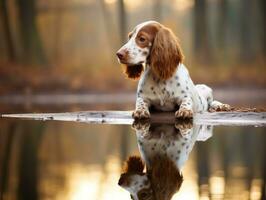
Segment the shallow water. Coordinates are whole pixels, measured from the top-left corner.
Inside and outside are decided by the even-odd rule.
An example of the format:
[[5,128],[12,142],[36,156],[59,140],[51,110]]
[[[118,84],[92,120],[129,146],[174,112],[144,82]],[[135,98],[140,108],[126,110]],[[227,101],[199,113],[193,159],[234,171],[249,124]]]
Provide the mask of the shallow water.
[[[99,117],[93,118],[89,124],[85,114],[80,121],[74,118],[69,121],[52,121],[57,119],[50,116],[42,118],[35,117],[41,121],[16,119],[0,118],[0,200],[33,200],[37,199],[46,200],[89,200],[130,199],[130,193],[117,184],[123,185],[120,178],[125,161],[132,155],[137,155],[144,161],[146,170],[155,169],[161,162],[152,162],[157,154],[164,161],[171,160],[167,163],[174,163],[170,173],[164,170],[166,165],[160,168],[157,178],[148,180],[153,183],[151,189],[153,197],[161,194],[155,183],[165,183],[166,189],[164,193],[171,193],[172,199],[192,200],[223,199],[249,199],[254,200],[265,199],[266,159],[266,139],[265,114],[259,118],[262,122],[259,127],[241,125],[243,126],[207,126],[206,119],[197,124],[185,123],[170,123],[167,117],[163,121],[159,120],[152,124],[144,123],[136,123],[132,124],[133,120],[127,114],[120,118],[115,117],[115,122],[112,115],[103,117],[103,112],[98,112]],[[23,113],[56,112],[90,110],[131,110],[134,106],[134,96],[130,95],[127,102],[123,97],[121,102],[109,103],[104,102],[110,98],[102,97],[96,104],[94,99],[90,104],[91,96],[81,99],[85,103],[67,100],[63,104],[60,97],[60,104],[47,104],[46,99],[44,104],[40,104],[37,97],[35,101],[10,101],[0,102],[0,113]],[[240,124],[235,116],[231,116],[229,121],[235,120],[234,124]],[[255,105],[265,105],[264,101],[260,99],[260,103]],[[174,181],[174,188],[168,185]],[[222,119],[228,119],[229,115],[225,115]],[[217,124],[225,124],[223,120]],[[59,115],[64,120],[69,119]],[[183,181],[179,177],[182,173]],[[180,183],[180,190],[176,185]],[[93,124],[99,122],[105,124]],[[155,142],[157,147],[153,149]],[[86,123],[80,122],[85,119]],[[244,105],[254,105],[249,103]],[[218,123],[208,123],[212,125]]]
[[[249,199],[253,200],[265,198],[266,160],[265,154],[266,150],[266,127],[245,126],[240,127],[228,126],[193,126],[189,124],[145,124],[134,124],[134,129],[129,125],[90,124],[77,122],[41,121],[6,119],[0,119],[0,189],[1,199],[51,199],[56,200],[67,199],[74,200],[93,199],[97,200],[112,199],[130,199],[129,192],[118,185],[122,166],[129,156],[138,155],[144,160],[147,168],[152,169],[156,163],[151,161],[154,154],[142,148],[156,143],[162,145],[154,153],[163,156],[163,145],[170,141],[176,142],[175,150],[169,150],[166,158],[174,157],[176,169],[184,177],[179,190],[169,188],[173,194],[172,199],[233,199]],[[160,173],[166,176],[170,178],[171,172],[165,175],[163,169],[158,175],[160,181]],[[153,194],[159,191],[153,188]]]

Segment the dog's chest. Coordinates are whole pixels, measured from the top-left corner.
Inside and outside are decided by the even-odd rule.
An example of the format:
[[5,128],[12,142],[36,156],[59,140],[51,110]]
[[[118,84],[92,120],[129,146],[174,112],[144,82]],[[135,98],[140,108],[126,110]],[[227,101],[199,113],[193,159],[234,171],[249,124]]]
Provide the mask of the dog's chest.
[[150,100],[151,105],[152,105],[162,110],[172,110],[178,104],[180,104],[182,95],[186,92],[182,88],[182,82],[178,76],[178,75],[173,76],[173,77],[168,80],[159,80],[152,76],[153,75],[148,75],[145,80],[142,84],[142,91],[145,97],[146,98]]

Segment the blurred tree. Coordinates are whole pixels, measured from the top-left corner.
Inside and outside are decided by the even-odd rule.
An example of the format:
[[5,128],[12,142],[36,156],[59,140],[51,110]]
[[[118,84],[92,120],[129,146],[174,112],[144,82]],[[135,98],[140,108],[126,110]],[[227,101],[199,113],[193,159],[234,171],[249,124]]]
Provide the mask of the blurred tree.
[[4,35],[6,43],[7,53],[8,61],[12,62],[16,60],[16,58],[13,41],[12,38],[11,29],[9,21],[8,8],[7,4],[7,0],[0,0],[0,7],[2,15],[1,19],[2,19]]
[[210,48],[210,44],[209,39],[210,41],[208,29],[207,18],[206,0],[195,0],[194,13],[194,44],[195,56],[198,62],[205,64],[211,62],[213,57]]
[[42,65],[47,64],[47,60],[43,49],[41,40],[39,34],[36,22],[36,15],[37,17],[36,9],[35,0],[17,0],[18,8],[18,12],[20,28],[21,40],[22,40],[23,62],[29,64],[37,64]]
[[254,20],[254,13],[252,13],[252,11],[251,7],[253,2],[252,2],[249,0],[243,0],[241,4],[240,5],[241,8],[240,19],[240,60],[241,60],[245,63],[249,62],[253,62],[254,55],[253,52],[254,52],[252,48],[252,32],[251,32]]
[[112,52],[115,52],[115,48],[116,50],[120,44],[117,44],[117,42],[114,37],[113,31],[109,31],[113,29],[114,25],[112,21],[112,16],[104,0],[100,0],[100,5],[102,10],[105,26],[106,31],[105,29],[106,34],[110,47],[112,50]]
[[60,0],[55,0],[54,3],[54,7],[55,21],[54,23],[55,27],[54,44],[54,62],[58,64],[61,60],[60,56],[62,33],[62,29],[63,13],[64,1]]
[[154,18],[155,20],[160,22],[162,19],[162,1],[160,0],[155,0],[154,3],[154,7],[153,12]]
[[[210,177],[210,167],[209,163],[210,157],[210,152],[212,152],[210,148],[211,147],[209,143],[209,141],[205,142],[198,142],[196,146],[195,145],[196,152],[196,156],[197,162],[196,160],[197,165],[198,179],[198,185],[200,186],[208,184],[208,181]],[[201,191],[199,191],[199,192],[201,196]]]
[[44,124],[36,124],[32,123],[26,124],[23,123],[21,127],[22,133],[19,155],[19,159],[18,174],[19,178],[18,183],[18,199],[23,200],[29,200],[38,199],[38,175],[39,177],[38,170],[39,165],[38,158],[38,153],[39,147],[41,143],[42,137],[45,129]]
[[265,61],[266,59],[266,38],[265,34],[266,26],[266,15],[265,17],[266,9],[266,1],[264,0],[260,0],[261,15],[260,16],[262,20],[261,34],[262,38],[262,51],[264,58]]
[[120,45],[122,45],[127,39],[127,33],[126,35],[127,29],[127,17],[126,15],[124,2],[123,0],[119,0],[118,3],[118,8],[119,18],[120,22],[119,20],[120,34]]
[[[11,122],[9,126],[5,129],[6,128],[2,129],[1,135],[3,132],[5,137],[5,133],[7,133],[6,135],[6,139],[4,138],[4,145],[5,143],[3,150],[3,159],[0,160],[2,161],[0,167],[1,167],[0,188],[0,198],[1,200],[4,199],[5,194],[8,190],[8,186],[10,171],[10,164],[12,148],[14,141],[14,139],[16,128],[17,123],[15,122]],[[2,137],[1,139],[3,139]]]
[[219,0],[219,14],[217,26],[218,44],[219,49],[223,51],[224,51],[226,39],[227,20],[227,12],[228,4],[227,0]]

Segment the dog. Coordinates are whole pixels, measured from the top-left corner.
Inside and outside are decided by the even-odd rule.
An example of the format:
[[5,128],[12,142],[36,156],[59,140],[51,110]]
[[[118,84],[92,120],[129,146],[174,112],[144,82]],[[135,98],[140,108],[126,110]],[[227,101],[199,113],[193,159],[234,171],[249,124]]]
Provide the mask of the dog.
[[[123,172],[120,177],[118,184],[129,192],[133,200],[170,200],[175,193],[180,189],[183,181],[183,177],[181,170],[188,158],[196,141],[205,141],[212,136],[212,126],[200,125],[196,125],[192,126],[192,123],[177,123],[176,125],[170,124],[152,124],[146,123],[142,124],[139,120],[132,125],[136,132],[138,146],[141,157],[137,156],[130,156],[124,166]],[[145,165],[147,170],[144,172]]]
[[176,118],[193,118],[193,113],[207,111],[208,109],[224,111],[229,110],[230,106],[228,104],[224,104],[218,101],[214,101],[211,88],[202,84],[195,85],[191,79],[188,71],[183,63],[184,57],[179,42],[177,38],[170,29],[155,21],[147,21],[136,26],[129,34],[127,43],[118,50],[116,54],[120,63],[126,66],[125,72],[128,78],[135,79],[140,78],[138,85],[137,91],[136,108],[132,115],[135,119],[148,118],[150,117],[150,107],[160,111],[176,111],[175,114]]

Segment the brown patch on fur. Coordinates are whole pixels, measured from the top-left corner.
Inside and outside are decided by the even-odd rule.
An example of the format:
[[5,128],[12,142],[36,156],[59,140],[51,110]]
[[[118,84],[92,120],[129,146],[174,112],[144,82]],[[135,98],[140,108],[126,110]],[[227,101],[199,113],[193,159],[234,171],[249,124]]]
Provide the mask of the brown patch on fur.
[[175,193],[179,190],[181,186],[183,181],[183,177],[172,160],[165,156],[156,156],[156,157],[152,159],[152,168],[147,170],[150,177],[151,183],[152,188],[153,188],[155,199],[160,200],[170,200]]
[[140,157],[138,156],[130,156],[126,162],[125,163],[123,167],[123,173],[136,173],[138,174],[143,173],[144,168],[144,164]]
[[[160,24],[154,23],[153,23],[145,26],[140,29],[135,39],[138,46],[142,48],[150,47],[149,46],[149,44],[152,44],[156,35],[160,28],[161,27]],[[141,37],[143,37],[147,40],[143,42],[140,41],[140,39]]]
[[166,28],[167,27],[162,27],[158,32],[155,37],[151,51],[150,56],[150,65],[153,71],[158,78],[166,80],[167,79],[171,77],[175,71],[178,65],[178,64],[182,62],[184,57],[180,46],[177,38],[170,29]]
[[143,72],[144,68],[142,64],[138,64],[140,65],[126,65],[124,73],[126,74],[127,78],[133,79],[135,80],[139,78],[140,77],[142,72]]
[[[173,161],[169,158],[165,156],[155,156],[155,157],[151,159],[151,164],[150,168],[147,169],[147,174],[151,183],[151,187],[153,192],[149,197],[148,199],[165,200],[170,200],[175,193],[179,190],[181,186],[183,181],[183,177],[180,173]],[[128,174],[133,173],[138,173],[142,172],[144,168],[144,164],[139,156],[130,156],[126,163],[125,167],[123,171],[124,172]],[[137,193],[139,193],[143,190],[141,190]]]
[[130,39],[132,37],[133,33],[133,31],[128,33],[128,38]]

